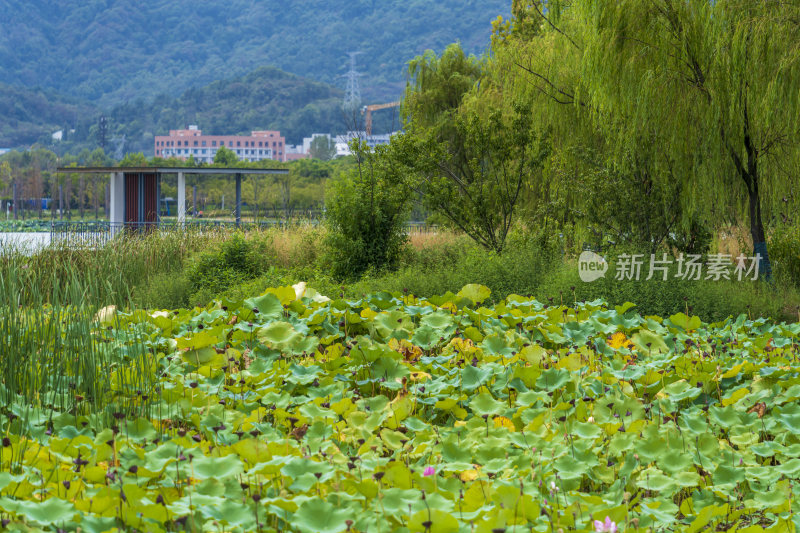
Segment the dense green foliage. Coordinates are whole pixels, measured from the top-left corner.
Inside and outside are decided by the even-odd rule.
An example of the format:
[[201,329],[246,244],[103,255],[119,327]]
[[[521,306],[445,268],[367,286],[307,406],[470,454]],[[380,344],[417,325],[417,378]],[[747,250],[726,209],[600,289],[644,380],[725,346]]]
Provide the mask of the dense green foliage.
[[[96,408],[82,395],[67,396],[64,404],[13,396],[0,409],[5,435],[0,453],[0,506],[9,527],[36,531],[134,529],[152,531],[183,531],[204,527],[234,531],[340,532],[388,529],[404,532],[509,531],[598,531],[705,530],[792,531],[800,521],[798,502],[800,387],[796,370],[800,326],[741,317],[710,325],[685,314],[643,317],[628,304],[611,308],[599,300],[575,305],[549,305],[517,295],[487,306],[488,288],[470,284],[457,293],[424,299],[386,291],[354,300],[331,300],[303,285],[268,290],[253,298],[216,302],[193,310],[99,314],[90,342],[131,343],[132,334],[145,335],[157,379],[135,391],[125,384],[136,352],[120,350],[123,361],[107,377],[113,400],[106,412]],[[77,379],[85,369],[74,368],[64,376]]]
[[[117,142],[124,138],[122,153],[143,152],[153,155],[154,135],[167,135],[170,129],[181,129],[195,123],[208,135],[248,134],[254,130],[272,129],[281,131],[289,144],[297,144],[314,131],[338,132],[346,129],[341,108],[342,91],[332,86],[310,80],[270,67],[262,67],[247,75],[221,80],[191,88],[176,96],[160,95],[151,99],[140,95],[128,102],[105,109],[85,102],[68,106],[48,103],[44,96],[36,95],[43,102],[28,106],[25,114],[10,113],[11,120],[26,120],[24,128],[7,128],[7,135],[0,138],[0,146],[19,146],[39,142],[62,153],[69,151],[76,153],[85,147],[95,147],[101,143],[98,121],[100,115],[106,116],[108,127],[106,134],[107,151],[112,154],[117,148]],[[50,133],[60,129],[64,130],[64,141],[58,142],[50,140]],[[34,98],[20,89],[11,94],[21,93],[29,99]]]
[[354,141],[350,144],[356,153],[357,163],[355,167],[340,174],[331,184],[329,198],[326,205],[326,222],[330,228],[328,248],[332,258],[333,275],[341,279],[358,277],[369,269],[391,269],[397,264],[403,245],[406,240],[405,228],[411,206],[410,198],[402,184],[400,173],[387,155],[386,146],[378,146],[373,153],[363,142]]
[[[88,102],[74,97],[68,97],[58,94],[54,90],[32,89],[28,87],[13,86],[0,83],[0,115],[3,119],[0,123],[0,148],[9,148],[29,145],[39,140],[45,135],[49,136],[66,125],[73,129],[95,115],[95,107]],[[68,137],[71,133],[67,131],[63,134]]]
[[347,51],[358,50],[363,53],[359,60],[365,97],[378,99],[395,98],[402,90],[404,65],[408,58],[429,48],[440,49],[459,39],[471,53],[484,50],[494,18],[509,11],[505,0],[386,1],[360,0],[261,2],[234,0],[223,4],[185,0],[160,0],[143,4],[114,0],[87,3],[80,0],[65,0],[56,5],[42,0],[13,0],[4,4],[4,31],[0,37],[0,78],[13,85],[46,87],[108,105],[150,99],[162,93],[175,98],[181,91],[224,77],[239,76],[266,65],[332,84],[339,84],[338,76],[343,73]]
[[[549,125],[554,130],[555,170],[544,175],[547,192],[557,200],[556,216],[568,225],[592,226],[629,244],[653,250],[661,244],[689,243],[707,231],[712,233],[728,225],[749,225],[752,247],[764,257],[760,267],[769,270],[765,241],[783,198],[796,193],[798,148],[791,140],[798,134],[800,102],[800,64],[797,59],[800,30],[796,22],[800,6],[792,2],[705,1],[635,0],[615,2],[589,2],[568,6],[559,2],[514,2],[514,18],[496,25],[485,83],[494,84],[508,107],[526,97],[535,115],[534,121]],[[608,178],[621,189],[613,202],[607,186]],[[606,204],[606,217],[589,212],[599,202]]]

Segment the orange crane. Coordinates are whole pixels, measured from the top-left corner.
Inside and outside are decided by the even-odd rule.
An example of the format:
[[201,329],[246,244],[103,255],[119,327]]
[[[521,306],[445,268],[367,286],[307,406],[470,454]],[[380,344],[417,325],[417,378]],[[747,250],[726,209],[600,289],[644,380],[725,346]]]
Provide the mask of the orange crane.
[[397,107],[401,106],[399,101],[394,102],[387,103],[381,104],[369,105],[362,107],[362,114],[365,114],[365,127],[367,135],[372,135],[372,111],[380,110],[390,108]]

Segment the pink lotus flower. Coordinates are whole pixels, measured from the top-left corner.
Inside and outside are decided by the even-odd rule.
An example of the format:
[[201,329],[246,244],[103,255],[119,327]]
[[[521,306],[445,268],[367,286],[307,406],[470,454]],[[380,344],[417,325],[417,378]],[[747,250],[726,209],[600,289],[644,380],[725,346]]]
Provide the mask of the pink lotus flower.
[[597,520],[594,521],[595,533],[617,533],[617,527],[616,523],[611,520],[607,515],[604,522]]
[[433,466],[429,466],[424,469],[423,476],[427,477],[435,475],[435,469]]

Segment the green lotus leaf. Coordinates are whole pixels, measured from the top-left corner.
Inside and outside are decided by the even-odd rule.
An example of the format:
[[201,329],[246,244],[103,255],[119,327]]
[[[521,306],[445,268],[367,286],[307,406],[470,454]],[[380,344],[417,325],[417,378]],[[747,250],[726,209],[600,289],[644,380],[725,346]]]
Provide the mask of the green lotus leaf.
[[289,367],[290,374],[283,379],[288,382],[298,384],[306,385],[314,381],[318,377],[321,370],[320,366],[314,366],[308,367],[297,365],[293,363]]
[[195,457],[192,465],[194,469],[195,476],[199,479],[216,478],[223,478],[235,476],[242,472],[244,469],[243,465],[236,454],[232,454],[223,457],[205,456]]
[[570,372],[562,369],[551,368],[543,372],[536,382],[536,387],[547,390],[553,390],[560,389],[570,381]]
[[731,466],[724,464],[720,464],[713,473],[713,481],[715,485],[734,485],[745,480],[746,477],[744,468]]
[[507,405],[494,399],[490,394],[484,392],[476,396],[469,404],[470,407],[473,412],[479,415],[495,415],[504,412],[507,407]]
[[[419,511],[410,518],[408,527],[410,531],[437,533],[454,533],[459,531],[459,524],[455,517],[449,513],[438,509],[431,509],[430,514],[426,511]],[[430,522],[430,527],[426,528],[423,524]]]
[[208,330],[204,329],[199,332],[186,337],[179,337],[174,340],[176,340],[178,349],[185,350],[183,349],[197,350],[214,345],[220,342],[219,338]]
[[338,533],[347,529],[345,521],[352,516],[348,511],[320,499],[316,499],[303,502],[292,516],[291,521],[292,525],[303,532],[314,533]]
[[409,375],[410,373],[407,367],[393,358],[381,357],[373,362],[370,366],[370,371],[372,376],[379,379],[382,378],[389,382],[393,382]]
[[582,439],[595,439],[602,434],[602,430],[596,425],[592,423],[576,422],[572,427],[572,432],[577,436]]
[[154,440],[158,434],[153,425],[149,420],[143,418],[139,418],[134,421],[126,424],[125,430],[127,437],[139,441],[146,440],[150,441]]
[[674,401],[679,402],[689,399],[693,399],[699,396],[702,391],[700,388],[694,387],[684,380],[680,380],[669,384],[663,391],[668,394],[670,399]]
[[114,529],[115,525],[118,523],[116,517],[105,517],[94,515],[83,515],[79,524],[81,531],[88,533],[105,533]]
[[579,479],[589,470],[585,463],[574,458],[569,453],[562,456],[553,463],[554,467],[559,471],[560,477],[567,480],[572,479]]
[[643,329],[631,337],[631,340],[642,352],[650,354],[664,353],[669,352],[669,348],[665,342],[662,336],[649,330]]
[[506,340],[501,335],[496,334],[485,337],[481,345],[484,349],[486,353],[494,355],[499,355],[503,357],[511,357],[513,351],[513,348],[509,346]]
[[393,310],[383,312],[376,316],[373,322],[376,332],[384,339],[388,339],[392,337],[395,332],[402,331],[405,336],[395,337],[398,338],[407,338],[408,333],[415,327],[413,322],[407,313],[397,310]]
[[8,472],[0,472],[0,493],[8,486],[12,483],[17,483],[21,482],[25,479],[25,475],[22,474],[18,475],[13,475]]
[[224,360],[213,347],[206,347],[195,350],[190,350],[182,353],[181,358],[186,362],[197,366],[198,367],[211,364],[217,359],[219,363]]
[[[249,311],[260,321],[276,319],[282,317],[284,310],[280,300],[273,294],[268,293],[258,297],[244,300],[243,305],[243,311],[242,318],[249,319]],[[257,315],[252,311],[258,309]],[[294,293],[292,290],[292,300],[294,297]]]
[[301,475],[309,473],[313,474],[318,473],[322,474],[330,470],[329,465],[308,459],[304,458],[293,458],[281,469],[281,473],[293,479],[298,479]]
[[0,499],[0,508],[4,508],[23,516],[28,520],[39,524],[45,526],[67,522],[72,520],[77,511],[72,503],[63,500],[56,497],[51,497],[43,502],[31,501],[17,501],[13,502],[13,509],[8,509],[5,498]]
[[452,315],[447,312],[439,310],[424,316],[420,321],[421,325],[430,327],[435,330],[440,331],[448,329],[454,325],[454,320]]
[[475,367],[470,365],[465,367],[461,372],[462,388],[467,391],[472,391],[487,383],[493,374],[492,370],[490,368],[482,367]]
[[290,323],[280,321],[278,322],[274,322],[265,327],[260,329],[258,335],[260,341],[276,345],[286,344],[296,333],[296,332]]
[[415,345],[425,349],[428,349],[438,343],[440,338],[440,333],[436,330],[426,325],[424,325],[417,329],[412,337],[411,342]]
[[697,316],[688,317],[685,313],[678,313],[669,317],[669,322],[674,325],[680,328],[684,331],[689,332],[698,329],[702,324],[701,319]]
[[664,494],[670,496],[679,489],[678,483],[672,478],[659,471],[658,469],[650,468],[639,473],[636,483],[636,486],[642,489],[656,491]]
[[474,284],[468,284],[459,291],[456,296],[460,298],[464,298],[468,299],[474,303],[479,304],[485,301],[491,295],[491,291],[489,288],[482,285]]
[[693,459],[690,451],[683,452],[677,449],[666,449],[657,459],[657,463],[660,468],[667,473],[673,475],[679,472],[686,471],[693,465]]

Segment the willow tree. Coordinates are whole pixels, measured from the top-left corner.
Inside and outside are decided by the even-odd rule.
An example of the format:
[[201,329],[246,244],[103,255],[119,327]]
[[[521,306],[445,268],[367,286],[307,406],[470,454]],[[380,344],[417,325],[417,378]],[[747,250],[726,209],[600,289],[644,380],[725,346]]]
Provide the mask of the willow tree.
[[588,27],[584,35],[584,81],[599,124],[614,128],[618,144],[625,144],[634,136],[655,131],[660,148],[670,153],[693,194],[686,199],[717,204],[733,199],[746,210],[755,253],[762,254],[761,273],[769,273],[764,210],[798,177],[795,170],[798,151],[796,143],[800,102],[800,3],[771,0],[648,0],[620,0],[616,2],[587,2],[578,8]]
[[[517,69],[537,93],[554,102],[557,112],[589,117],[617,155],[643,149],[662,154],[662,180],[681,180],[681,199],[687,213],[702,209],[718,219],[728,207],[748,218],[755,253],[762,254],[761,273],[770,272],[766,243],[766,217],[790,188],[797,185],[798,146],[795,142],[800,112],[800,4],[775,0],[646,0],[591,1],[566,4],[551,2],[514,0],[514,25],[505,29],[515,37]],[[525,36],[523,29],[538,28],[533,37]]]

